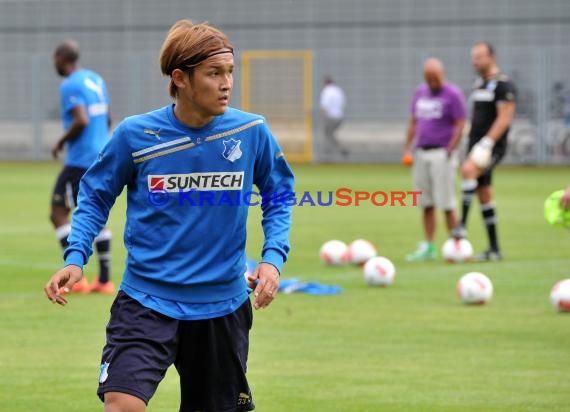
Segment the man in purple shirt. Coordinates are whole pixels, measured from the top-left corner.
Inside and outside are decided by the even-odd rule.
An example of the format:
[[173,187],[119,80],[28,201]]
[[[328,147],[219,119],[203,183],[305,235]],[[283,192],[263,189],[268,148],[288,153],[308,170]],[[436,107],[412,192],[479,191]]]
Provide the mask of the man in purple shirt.
[[432,57],[424,63],[424,83],[417,88],[411,104],[411,114],[404,147],[404,157],[410,157],[413,147],[413,175],[414,189],[423,193],[418,197],[418,204],[423,210],[424,241],[420,242],[416,251],[406,257],[407,261],[419,261],[436,259],[434,240],[436,226],[436,207],[444,210],[448,232],[452,231],[456,224],[455,203],[455,175],[458,163],[455,152],[461,138],[466,116],[465,100],[462,91],[455,85],[445,81],[445,71],[441,61]]

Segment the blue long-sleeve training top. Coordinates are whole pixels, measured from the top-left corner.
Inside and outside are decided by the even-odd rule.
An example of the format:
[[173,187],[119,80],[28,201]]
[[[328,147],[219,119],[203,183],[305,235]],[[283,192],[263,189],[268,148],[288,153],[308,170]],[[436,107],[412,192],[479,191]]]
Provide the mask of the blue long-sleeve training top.
[[[189,304],[227,301],[244,294],[246,287],[244,279],[245,261],[246,221],[250,205],[260,202],[263,214],[262,223],[265,239],[262,250],[262,261],[273,264],[280,272],[290,249],[288,238],[291,222],[291,206],[276,194],[293,193],[293,174],[276,140],[267,126],[263,117],[231,108],[201,129],[189,128],[177,120],[173,112],[173,104],[148,113],[127,118],[119,125],[97,160],[89,169],[81,181],[78,206],[73,215],[72,229],[64,256],[66,265],[84,266],[92,253],[92,242],[107,221],[110,209],[126,185],[127,189],[127,205],[124,241],[128,256],[121,286],[162,300]],[[267,193],[271,200],[262,203],[257,193]]]

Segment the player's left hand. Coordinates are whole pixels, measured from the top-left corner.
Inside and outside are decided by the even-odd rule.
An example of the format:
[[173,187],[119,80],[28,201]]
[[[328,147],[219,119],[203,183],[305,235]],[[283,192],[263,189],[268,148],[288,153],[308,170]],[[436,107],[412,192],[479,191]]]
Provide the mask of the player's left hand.
[[279,272],[274,266],[268,263],[261,262],[257,266],[252,274],[248,276],[248,283],[250,286],[254,285],[256,280],[258,280],[254,290],[255,299],[254,304],[254,309],[262,309],[268,306],[273,300],[278,291],[279,285]]

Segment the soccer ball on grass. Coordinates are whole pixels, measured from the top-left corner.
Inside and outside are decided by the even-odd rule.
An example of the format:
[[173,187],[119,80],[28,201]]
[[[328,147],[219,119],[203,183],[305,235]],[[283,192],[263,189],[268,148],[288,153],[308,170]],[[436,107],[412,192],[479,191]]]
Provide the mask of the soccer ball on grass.
[[442,255],[445,260],[451,263],[459,263],[466,262],[472,259],[473,255],[473,248],[470,242],[466,239],[460,239],[450,238],[443,244],[442,251]]
[[388,286],[393,284],[396,273],[395,267],[391,261],[384,257],[377,256],[371,258],[365,263],[363,268],[364,280],[368,285],[377,286]]
[[325,242],[320,249],[320,256],[321,260],[325,265],[330,266],[337,265],[341,265],[346,263],[348,258],[348,249],[347,245],[343,242],[339,240],[330,240]]
[[482,305],[488,302],[491,298],[493,294],[493,285],[489,278],[485,275],[479,272],[470,272],[461,277],[457,284],[456,290],[458,295],[463,302],[467,304],[478,304]]
[[351,263],[358,265],[362,265],[367,262],[371,258],[377,256],[377,251],[373,244],[366,240],[362,239],[358,239],[351,242],[348,248],[348,257]]
[[570,279],[565,279],[556,283],[553,287],[550,294],[550,299],[553,306],[557,309],[562,312],[570,312]]

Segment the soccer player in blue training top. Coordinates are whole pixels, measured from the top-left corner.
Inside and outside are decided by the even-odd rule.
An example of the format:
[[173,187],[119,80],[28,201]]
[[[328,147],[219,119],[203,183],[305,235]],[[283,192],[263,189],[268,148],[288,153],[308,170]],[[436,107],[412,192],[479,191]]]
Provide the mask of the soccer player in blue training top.
[[516,102],[516,89],[514,84],[506,75],[502,73],[497,65],[494,47],[488,42],[479,42],[474,45],[471,51],[472,65],[479,76],[474,85],[470,99],[473,103],[471,126],[469,134],[468,152],[467,157],[462,165],[462,214],[460,222],[453,231],[452,235],[457,238],[466,237],[467,233],[466,229],[468,214],[473,196],[477,194],[481,206],[481,210],[489,241],[489,247],[481,254],[475,257],[475,261],[497,261],[502,259],[498,240],[495,205],[493,201],[492,180],[492,174],[494,169],[504,156],[507,148],[507,136],[514,118]]
[[[57,73],[65,78],[60,86],[61,114],[65,132],[52,149],[53,158],[57,158],[59,152],[66,146],[67,154],[63,169],[58,176],[52,196],[50,217],[61,245],[65,251],[68,245],[68,239],[71,229],[69,218],[70,211],[76,206],[80,179],[95,160],[108,139],[110,123],[109,100],[106,84],[101,76],[93,71],[82,68],[78,65],[79,55],[79,48],[76,42],[69,40],[59,44],[54,53],[54,63]],[[82,293],[95,292],[110,294],[115,294],[115,286],[110,280],[110,265],[111,233],[108,228],[103,228],[95,239],[95,245],[98,253],[100,266],[99,275],[90,286],[84,276],[73,287],[73,291]]]
[[245,283],[246,222],[252,185],[256,185],[262,193],[293,192],[294,176],[263,117],[228,107],[233,84],[234,57],[232,44],[224,34],[210,25],[181,20],[171,28],[161,50],[160,63],[162,73],[170,77],[169,91],[175,103],[151,112],[125,119],[81,182],[78,207],[73,216],[70,245],[65,252],[65,267],[53,275],[44,288],[51,302],[66,305],[67,299],[59,293],[60,288],[70,288],[82,278],[82,268],[91,253],[91,242],[108,218],[110,207],[126,185],[127,191],[127,219],[123,237],[128,254],[120,290],[113,304],[107,330],[107,341],[102,354],[98,394],[105,404],[105,411],[143,411],[172,363],[180,375],[181,399],[180,411],[247,411],[255,409],[246,377],[249,335],[252,324],[252,310],[247,287],[254,288],[255,309],[268,307],[278,290],[280,272],[290,249],[288,238],[291,222],[291,207],[288,202],[270,201],[261,203],[263,215],[262,224],[265,236],[260,263]]

